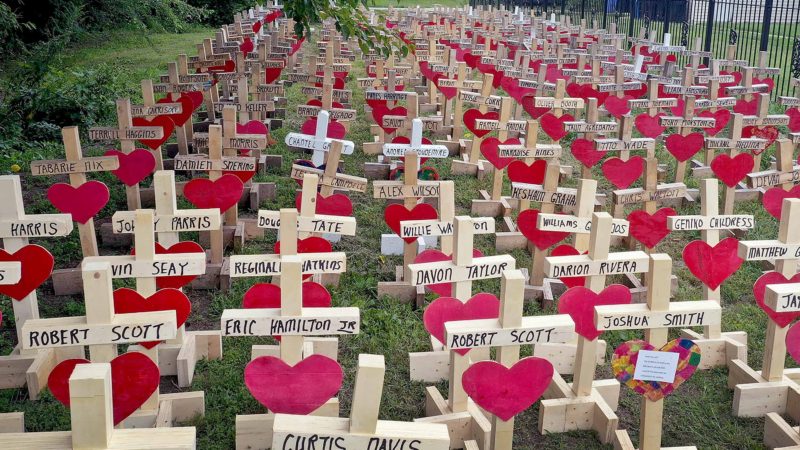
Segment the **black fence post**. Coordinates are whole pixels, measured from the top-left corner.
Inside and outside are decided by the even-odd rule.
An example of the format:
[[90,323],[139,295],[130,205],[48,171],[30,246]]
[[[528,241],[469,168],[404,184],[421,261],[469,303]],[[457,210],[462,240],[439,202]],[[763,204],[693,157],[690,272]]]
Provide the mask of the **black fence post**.
[[764,9],[764,14],[762,22],[761,38],[760,49],[762,51],[767,51],[768,47],[769,35],[770,30],[773,7],[773,0],[765,0]]
[[609,5],[609,0],[604,0],[603,5],[603,16],[602,27],[607,30],[607,20]]
[[561,15],[564,15],[565,13],[566,4],[566,0],[562,0],[561,7]]
[[704,51],[711,51],[714,22],[716,1],[714,0],[709,0],[708,4],[706,22],[706,27],[704,45]]
[[[663,33],[665,34],[670,32],[670,21],[672,12],[671,7],[672,0],[667,0],[663,2],[664,9],[663,24]],[[671,42],[676,42],[675,40]],[[675,44],[670,44],[673,45]]]
[[585,6],[586,0],[581,0],[580,14],[580,18],[583,19],[585,18]]

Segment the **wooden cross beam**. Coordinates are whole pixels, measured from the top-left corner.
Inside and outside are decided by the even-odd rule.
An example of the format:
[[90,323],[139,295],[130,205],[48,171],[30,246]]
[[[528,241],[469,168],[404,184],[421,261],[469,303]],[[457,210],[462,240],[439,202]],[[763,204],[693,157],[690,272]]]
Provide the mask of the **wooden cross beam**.
[[612,196],[613,200],[616,205],[625,205],[639,203],[643,203],[646,211],[651,214],[655,212],[658,201],[682,199],[686,193],[686,185],[682,182],[658,184],[657,175],[657,159],[653,157],[647,157],[646,163],[643,187],[637,188],[631,188],[613,191]]
[[[718,203],[718,181],[713,178],[708,178],[701,181],[700,192],[700,215],[684,216],[672,216],[667,218],[667,227],[672,231],[701,231],[701,237],[702,241],[713,247],[720,242],[720,230],[746,230],[754,227],[754,217],[750,215],[720,215]],[[734,332],[722,333],[720,325],[711,325],[704,328],[702,335],[689,329],[681,329],[682,336],[692,340],[701,347],[703,358],[699,367],[703,369],[728,365],[730,361],[736,359],[747,361],[747,334],[743,332]],[[715,301],[721,304],[721,297],[720,286],[713,290],[704,284],[701,298]]]
[[597,137],[593,139],[596,145],[597,151],[619,151],[621,159],[626,160],[629,158],[631,150],[644,150],[648,152],[655,152],[655,140],[651,138],[636,138],[632,137],[632,132],[634,123],[630,114],[626,114],[620,119],[620,123],[618,129],[618,138],[613,138]]
[[275,414],[271,448],[278,450],[293,450],[307,442],[330,442],[336,448],[346,449],[375,448],[403,448],[425,450],[449,450],[450,440],[447,427],[442,424],[414,423],[378,420],[385,369],[384,357],[380,355],[360,354],[350,418],[344,418]]
[[[144,79],[140,81],[143,101],[143,105],[131,105],[131,113],[132,117],[142,117],[148,120],[152,120],[154,116],[179,114],[183,113],[183,104],[174,101],[169,103],[156,103],[152,79]],[[175,126],[178,143],[179,153],[188,154],[188,143],[185,132],[185,123],[181,126]],[[156,170],[163,170],[163,158],[161,145],[153,151],[156,162]],[[191,123],[191,116],[187,122]]]
[[[795,369],[785,369],[786,337],[789,327],[780,325],[768,319],[761,372],[751,369],[744,360],[733,360],[729,366],[728,386],[734,388],[733,414],[739,417],[760,417],[771,412],[782,414],[792,409],[788,402],[790,391],[797,389],[800,376]],[[800,218],[800,199],[783,199],[778,236],[777,240],[739,241],[738,256],[748,261],[775,260],[775,271],[789,279],[797,273],[798,262],[796,250],[800,245],[800,227],[796,226]],[[772,304],[777,306],[774,296],[782,292],[780,287],[772,286],[774,294],[765,294],[766,297],[773,297]]]
[[[0,179],[0,192],[5,192],[6,200],[0,207],[0,236],[5,252],[12,254],[29,245],[29,238],[43,238],[69,235],[73,229],[73,220],[70,214],[48,214],[30,215],[25,213],[20,177],[16,175],[2,175]],[[9,368],[4,380],[0,380],[0,388],[16,388],[28,385],[29,395],[34,401],[45,384],[50,371],[60,360],[75,357],[74,352],[67,354],[62,353],[25,351],[19,344],[8,356],[0,356],[0,364]],[[39,312],[37,295],[35,290],[23,298],[11,302],[14,314],[17,342],[23,342],[23,326],[27,321],[39,318]],[[3,283],[11,282],[21,274],[14,275],[21,269],[6,265]]]
[[[667,254],[651,254],[649,258],[649,269],[647,273],[648,298],[646,304],[595,306],[595,326],[600,330],[626,330],[645,329],[644,340],[658,349],[667,343],[669,328],[688,326],[713,326],[721,323],[721,309],[719,304],[712,300],[670,302],[670,288],[672,268],[672,261]],[[663,405],[664,399],[652,401],[643,395],[640,419],[639,450],[661,450]],[[626,450],[635,448],[626,430],[617,430],[615,446]],[[696,447],[680,447],[692,449]]]
[[69,380],[71,431],[64,431],[33,433],[0,433],[0,444],[5,448],[28,450],[47,448],[55,450],[92,450],[96,449],[117,450],[132,448],[144,450],[169,449],[176,450],[192,450],[196,448],[196,427],[184,427],[176,428],[166,427],[139,429],[117,429],[113,426],[112,371],[110,363],[94,363],[92,364],[77,364]]
[[790,188],[796,182],[800,180],[800,166],[796,165],[793,156],[793,146],[792,142],[786,139],[777,139],[778,148],[775,155],[776,159],[776,163],[775,168],[764,171],[755,172],[747,175],[747,181],[748,187],[765,190],[772,186],[781,186],[785,189]]
[[[478,104],[478,111],[483,115],[487,113],[490,106],[498,110],[501,105],[501,97],[491,95],[493,88],[493,74],[483,74],[481,93],[476,93],[468,91],[461,91],[459,94],[459,101],[463,103]],[[479,159],[482,137],[473,136],[468,148],[466,144],[463,145],[462,158],[455,158],[451,166],[451,172],[460,174],[473,172],[477,175],[483,171],[483,164]]]
[[[65,150],[65,160],[43,160],[31,162],[31,173],[35,176],[46,176],[68,174],[70,183],[73,188],[77,188],[87,181],[86,173],[112,171],[119,168],[119,162],[117,156],[83,157],[80,140],[78,127],[66,127],[61,129]],[[83,223],[77,223],[83,256],[97,256],[98,252],[96,235],[93,219]]]
[[708,94],[705,99],[695,99],[695,108],[708,108],[711,112],[716,112],[718,108],[726,108],[735,106],[736,101],[735,97],[719,97],[719,83],[729,83],[734,82],[734,76],[729,74],[724,75],[720,74],[720,60],[711,60],[711,70],[709,75],[697,75],[695,81],[700,84],[707,84],[708,88]]

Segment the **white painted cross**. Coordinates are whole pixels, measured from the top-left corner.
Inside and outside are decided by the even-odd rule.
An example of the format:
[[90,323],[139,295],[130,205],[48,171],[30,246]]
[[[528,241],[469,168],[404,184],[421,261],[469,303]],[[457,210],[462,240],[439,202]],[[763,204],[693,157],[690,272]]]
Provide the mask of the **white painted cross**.
[[422,139],[423,125],[421,119],[417,118],[412,120],[412,130],[409,144],[401,144],[385,143],[383,146],[383,154],[389,157],[403,157],[407,152],[414,151],[422,158],[445,158],[449,157],[449,151],[447,147],[443,145],[429,144],[422,144]]
[[[327,137],[327,132],[330,115],[328,111],[323,110],[317,115],[316,124],[316,130],[314,136],[291,132],[286,135],[285,142],[287,146],[313,150],[312,161],[316,166],[324,164],[325,152],[330,150],[333,139]],[[343,147],[342,154],[352,154],[355,146],[352,141],[345,140],[341,140]]]

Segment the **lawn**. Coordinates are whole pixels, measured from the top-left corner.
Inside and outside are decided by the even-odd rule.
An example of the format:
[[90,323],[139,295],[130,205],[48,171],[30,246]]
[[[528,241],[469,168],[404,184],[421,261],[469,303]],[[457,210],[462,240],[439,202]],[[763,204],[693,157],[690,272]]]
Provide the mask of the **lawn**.
[[[358,353],[385,354],[387,369],[381,413],[382,419],[407,420],[423,416],[425,384],[409,381],[408,352],[429,350],[429,341],[421,320],[422,311],[389,297],[377,298],[376,283],[391,280],[400,257],[380,256],[380,234],[389,231],[383,220],[384,201],[372,199],[371,189],[362,194],[352,194],[359,231],[355,237],[345,237],[335,248],[348,254],[348,272],[342,276],[339,286],[331,289],[335,306],[358,306],[362,312],[361,334],[340,340],[340,360],[347,376],[340,395],[342,416],[348,415]],[[762,448],[763,419],[738,419],[731,416],[732,391],[727,388],[725,368],[698,373],[665,402],[663,446],[696,445],[701,449]],[[243,382],[243,371],[253,344],[273,343],[271,338],[224,338],[224,359],[199,364],[190,390],[206,392],[206,416],[190,422],[197,427],[198,449],[233,449],[235,415],[263,412],[263,408],[251,397]],[[138,90],[139,79],[165,72],[167,63],[180,53],[195,54],[195,43],[214,34],[212,29],[200,29],[186,34],[148,34],[120,31],[65,51],[62,58],[64,69],[87,69],[103,63],[116,66],[120,82],[127,83],[131,92]],[[751,366],[759,367],[763,351],[766,317],[754,303],[751,286],[762,269],[747,262],[722,288],[725,331],[744,330],[749,336]],[[287,121],[274,134],[279,144],[269,151],[284,156],[283,166],[259,175],[255,180],[277,182],[278,195],[275,201],[262,204],[264,210],[293,206],[296,184],[287,178],[291,161],[299,155],[283,145],[284,134],[298,129],[303,121],[295,113],[296,105],[306,102],[298,84],[288,89]],[[27,431],[69,430],[69,413],[48,392],[37,402],[28,401],[26,389],[0,391],[0,412],[25,411]],[[600,445],[592,431],[540,436],[537,431],[538,404],[519,416],[516,422],[515,449],[587,449],[612,448]],[[222,309],[240,307],[243,293],[256,279],[238,280],[228,293],[189,291],[195,307],[187,328],[218,328]],[[668,237],[656,250],[671,254],[680,283],[675,301],[700,299],[700,285],[682,264],[680,253],[686,242],[699,238],[699,233],[677,233]],[[479,180],[466,176],[450,176],[450,160],[430,160],[444,179],[456,179],[457,214],[468,214],[470,201],[482,189],[490,188],[491,179]],[[371,139],[363,108],[363,91],[356,87],[353,78],[365,76],[362,62],[355,62],[349,82],[358,116],[347,137],[358,145]],[[53,297],[51,286],[45,285],[39,292],[43,318],[82,314],[83,306],[80,298]],[[738,202],[736,213],[755,213],[758,226],[747,235],[747,239],[774,239],[778,233],[776,223],[757,202]],[[623,386],[619,411],[621,427],[629,430],[636,441],[639,418],[639,397]],[[38,241],[57,255],[57,267],[71,266],[80,254],[76,233],[67,238]],[[46,186],[61,179],[37,180],[23,174],[24,185],[29,190],[28,213],[55,212],[40,194]],[[0,298],[0,309],[4,312],[0,350],[7,353],[13,345],[13,317],[9,298]],[[357,151],[344,159],[346,173],[363,176],[363,163],[373,160]],[[124,207],[123,187],[108,176],[101,176],[113,189],[112,204],[102,214],[108,218],[112,209]],[[245,253],[271,252],[275,235],[269,232],[265,238],[247,242]],[[609,352],[623,341],[643,336],[639,331],[606,333]],[[476,246],[486,254],[494,254],[494,238],[487,236],[476,237]],[[475,283],[475,290],[499,293],[499,281]],[[513,251],[518,267],[530,266],[530,257],[525,250]],[[536,302],[525,305],[525,315],[545,314]],[[88,155],[100,154],[104,149],[85,142],[84,149]],[[598,368],[598,379],[611,377],[609,366]],[[698,205],[688,205],[679,212],[683,214],[698,213]],[[178,391],[173,379],[161,384],[171,391]],[[567,155],[562,162],[575,166],[574,173],[579,173],[574,161]],[[58,158],[56,150],[37,157]],[[573,176],[564,185],[574,187],[577,181]],[[662,149],[659,156],[675,165]],[[600,188],[608,192],[609,185],[602,181]],[[23,173],[29,170],[22,156]],[[446,382],[437,386],[446,393]],[[255,216],[250,210],[242,215]],[[189,207],[181,198],[181,207]]]

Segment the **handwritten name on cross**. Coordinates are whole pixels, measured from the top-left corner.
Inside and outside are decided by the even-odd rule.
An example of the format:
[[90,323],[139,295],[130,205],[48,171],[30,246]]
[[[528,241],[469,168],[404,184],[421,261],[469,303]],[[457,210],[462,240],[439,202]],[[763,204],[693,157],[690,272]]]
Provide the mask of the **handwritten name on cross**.
[[[331,145],[334,139],[327,137],[327,132],[330,115],[329,111],[321,110],[317,116],[315,134],[314,136],[299,133],[291,132],[286,135],[285,142],[287,146],[313,150],[312,161],[317,167],[324,164],[325,152],[330,151]],[[346,155],[352,154],[355,146],[352,141],[344,140],[339,140],[342,144],[342,153]]]
[[276,414],[274,418],[272,448],[278,450],[293,450],[303,446],[310,442],[316,442],[327,447],[345,450],[397,448],[424,450],[447,450],[451,447],[447,424],[435,424],[378,420],[384,380],[385,369],[384,356],[378,355],[360,354],[356,378],[350,417],[346,418]]

